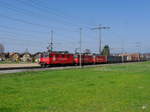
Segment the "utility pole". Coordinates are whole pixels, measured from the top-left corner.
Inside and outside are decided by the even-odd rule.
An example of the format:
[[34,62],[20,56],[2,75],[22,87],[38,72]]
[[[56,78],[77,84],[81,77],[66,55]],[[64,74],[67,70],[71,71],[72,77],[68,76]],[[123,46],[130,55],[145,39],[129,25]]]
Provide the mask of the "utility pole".
[[98,30],[99,32],[99,52],[101,55],[102,43],[102,32],[101,34],[103,28],[104,29],[110,29],[110,27],[105,27],[100,24],[98,27],[92,28],[92,30]]
[[80,68],[82,68],[82,28],[80,28]]
[[124,54],[124,50],[125,52],[124,47],[124,41],[122,40],[121,42],[122,44],[121,48],[122,46],[121,50],[123,50],[121,52],[122,56],[121,54],[122,59],[122,63],[124,63],[124,58],[125,60],[124,56],[125,58]]
[[137,42],[135,43],[137,48],[137,53],[140,53],[141,51],[140,47],[141,49],[141,42]]
[[53,50],[53,33],[54,33],[52,29],[51,32],[51,36],[50,49],[51,53]]
[[141,42],[136,42],[137,52],[139,54],[139,58],[138,61],[140,61],[141,48]]

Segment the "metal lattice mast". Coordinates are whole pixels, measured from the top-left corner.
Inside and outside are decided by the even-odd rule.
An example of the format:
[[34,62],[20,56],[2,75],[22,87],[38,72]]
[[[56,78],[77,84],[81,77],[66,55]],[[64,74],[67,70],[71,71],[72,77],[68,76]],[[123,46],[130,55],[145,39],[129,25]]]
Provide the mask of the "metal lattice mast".
[[82,28],[80,28],[80,66],[82,69]]
[[101,55],[102,47],[102,29],[110,29],[110,27],[107,27],[101,25],[101,24],[97,27],[91,29],[94,30],[98,30],[99,32],[99,52]]

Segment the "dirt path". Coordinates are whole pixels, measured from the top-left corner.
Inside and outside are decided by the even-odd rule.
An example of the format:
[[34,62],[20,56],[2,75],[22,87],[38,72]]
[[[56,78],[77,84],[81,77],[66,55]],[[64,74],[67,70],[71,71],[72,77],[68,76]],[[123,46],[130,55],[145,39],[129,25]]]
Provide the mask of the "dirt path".
[[38,67],[40,65],[36,63],[30,63],[28,64],[0,64],[0,68],[7,68],[20,67]]

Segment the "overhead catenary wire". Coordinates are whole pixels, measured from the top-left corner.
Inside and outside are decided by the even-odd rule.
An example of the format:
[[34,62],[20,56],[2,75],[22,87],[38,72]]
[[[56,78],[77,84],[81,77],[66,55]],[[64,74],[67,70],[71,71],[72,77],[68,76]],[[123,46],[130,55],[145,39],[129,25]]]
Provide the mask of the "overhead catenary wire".
[[31,25],[38,26],[43,28],[47,28],[50,29],[50,27],[46,25],[44,25],[37,23],[30,22],[25,20],[12,17],[5,15],[0,13],[0,16],[6,18],[10,20],[14,20],[14,21],[23,23]]
[[[35,43],[39,45],[44,44],[49,44],[47,43],[48,39],[47,41],[42,41],[37,39],[25,38],[24,37],[25,37],[27,36],[22,35],[24,36],[20,36],[18,39],[18,35],[14,33],[10,32],[6,32],[8,31],[5,32],[8,34],[5,35],[4,33],[1,37],[0,35],[1,41],[10,39],[13,40],[21,42],[25,42],[23,41],[29,42],[26,44],[30,43],[34,44]],[[53,42],[54,44],[64,46],[62,47],[68,46],[68,47],[76,45],[75,44],[75,42],[73,41],[68,41],[68,44],[67,44],[64,42]],[[0,32],[4,32],[6,31],[1,30],[0,31]],[[21,37],[23,37],[24,38],[20,38]]]
[[44,13],[51,14],[51,15],[55,15],[55,16],[60,18],[64,20],[60,20],[64,23],[68,23],[65,25],[70,24],[72,26],[76,27],[76,28],[80,26],[84,26],[84,27],[89,29],[90,27],[87,25],[80,24],[72,22],[70,19],[67,19],[71,16],[65,16],[57,12],[58,13],[50,11],[48,7],[44,6],[45,7],[39,7],[42,5],[37,3],[37,2],[30,0],[30,3],[29,1],[17,0],[19,2],[23,4],[27,4],[25,5],[28,6],[33,7],[39,10],[40,11],[44,11]]
[[[6,18],[10,20],[16,21],[19,22],[26,24],[37,26],[41,28],[50,29],[51,28],[52,30],[52,28],[62,31],[60,30],[64,31],[65,29],[65,31],[78,32],[75,30],[71,30],[64,27],[61,27],[57,28],[59,27],[54,27],[54,25],[49,25],[51,26],[47,25],[38,23],[36,23],[22,19],[18,18],[11,17],[5,14],[0,13],[2,14],[0,14],[2,16],[0,17]],[[29,12],[24,12],[25,10],[24,8],[22,13],[21,9],[22,11],[22,7],[20,10],[20,7],[17,11],[17,8],[11,7],[12,8],[8,7],[10,8],[7,7],[11,4],[8,4],[8,6],[6,6],[6,4],[2,6],[6,8],[7,8],[12,11],[13,9],[13,11],[19,13],[15,15],[21,16],[19,15],[23,15],[27,16],[28,14],[28,16],[36,18],[36,21],[38,16],[38,20],[41,16],[42,17],[44,18],[42,19],[47,19],[48,21],[47,15],[45,15],[45,18],[43,16],[43,14],[39,15],[38,14],[40,13],[36,14],[38,13],[27,11]],[[66,24],[65,25],[66,27]]]
[[[18,22],[22,22],[28,24],[34,25],[38,25],[39,27],[39,25],[43,27],[44,26],[45,27],[49,27],[46,25],[40,24],[29,22],[25,20],[23,20],[16,18],[9,17],[5,15],[2,17],[6,17],[7,19],[14,20]],[[21,12],[19,11],[21,10],[17,10],[15,8],[15,12],[16,11],[19,13],[20,12],[20,14],[24,14],[25,16],[25,14]],[[11,5],[9,4],[4,4],[7,5]],[[66,30],[65,28],[64,30]],[[77,32],[76,30],[75,32]],[[25,11],[25,10],[24,9],[24,11]],[[28,10],[28,12],[29,12],[29,11]],[[31,13],[32,15],[32,12]],[[28,14],[28,13],[27,12],[27,14]],[[34,14],[34,13],[33,12],[33,14]],[[61,30],[62,30],[62,29],[61,28]],[[46,31],[46,33],[47,33],[47,32]]]
[[[90,25],[85,24],[81,23],[76,23],[70,22],[73,20],[71,19],[77,18],[70,15],[66,14],[68,15],[64,14],[61,10],[61,12],[56,10],[57,9],[53,9],[49,7],[45,6],[41,8],[45,9],[49,11],[54,11],[52,13],[60,17],[61,17],[67,21],[68,21],[72,24],[76,25],[77,26],[84,26],[82,27],[90,29],[89,25],[90,27]],[[38,4],[37,1],[38,1],[40,0],[36,0],[36,2],[34,0],[30,0],[30,2],[31,2],[37,6],[41,6],[41,3]],[[46,1],[42,1],[42,3],[44,2]]]
[[[20,32],[21,30],[22,29],[17,29],[19,32],[14,32],[11,30],[15,28],[11,27],[7,27],[2,25],[2,28],[0,24],[0,29],[3,29],[1,30],[0,30],[1,34],[5,35],[9,35],[11,37],[19,37],[17,36],[22,37],[20,38],[18,38],[15,40],[19,39],[21,41],[21,38],[22,40],[23,41],[25,40],[23,39],[22,38],[26,38],[26,40],[33,42],[37,42],[37,38],[40,38],[41,36],[39,34],[38,35],[36,31],[35,34],[32,34],[31,32],[31,34],[27,32],[28,33],[22,32],[24,33]],[[67,40],[68,42],[67,43],[73,44],[76,42],[72,41],[73,42],[68,41],[69,37],[72,37],[70,36],[66,35],[68,36],[64,36],[68,38]],[[49,32],[42,32],[43,34],[42,35],[45,33],[46,33],[45,38],[47,38],[47,36],[51,33]],[[59,33],[58,32],[56,37],[58,37],[58,35],[61,36],[64,34]],[[38,43],[42,42],[40,40],[39,39]],[[54,42],[54,44],[57,44],[57,42]],[[60,40],[61,42],[64,40]],[[5,30],[3,30],[4,27]],[[5,39],[4,37],[3,40]],[[43,38],[43,36],[41,37]],[[32,40],[31,38],[32,36]],[[60,43],[59,44],[60,46]]]
[[[3,33],[4,35],[4,33],[17,35],[19,36],[28,37],[32,38],[31,37],[33,38],[34,37],[41,37],[39,34],[35,33],[30,33],[26,32],[28,33],[24,32],[22,32],[24,33],[20,32],[20,30],[14,32],[8,28],[7,29],[0,26],[0,33]],[[43,35],[46,36],[47,36],[48,33],[44,34],[43,33],[42,36],[43,38]],[[36,39],[37,38],[35,38],[35,39]]]
[[[45,20],[48,20],[48,22],[51,18],[47,15],[43,13],[45,12],[42,12],[42,14],[38,12],[38,13],[31,11],[30,11],[26,9],[20,8],[16,8],[12,6],[13,5],[8,3],[2,2],[0,3],[2,3],[1,6],[2,7],[3,7],[10,10],[18,13],[17,16],[18,14],[22,15],[29,16],[33,18],[37,18],[35,19],[39,18],[37,19],[42,18]],[[61,27],[61,30],[67,30],[71,31],[71,30],[64,27]],[[58,28],[55,28],[55,27],[51,25],[50,27],[54,28],[58,30]],[[65,26],[69,24],[61,23],[59,24],[64,24]],[[56,19],[52,21],[56,21],[58,24],[59,20],[58,22]]]
[[21,28],[17,28],[13,26],[12,28],[12,26],[0,25],[0,28],[3,28],[9,30],[16,30],[20,32],[29,32],[36,33],[49,34],[48,30],[47,32],[45,31],[43,31],[33,30]]
[[[44,35],[48,35],[51,33],[47,31],[42,31],[34,30],[26,29],[22,28],[24,29],[20,28],[17,28],[13,26],[14,27],[10,26],[0,25],[0,29],[6,29],[1,32],[6,32],[14,34],[20,34],[24,36],[24,35],[33,36],[31,35],[35,36],[36,35],[34,34],[39,35],[39,33],[43,35],[44,33]],[[64,34],[60,32],[55,33],[57,34],[55,35],[60,36],[62,37]],[[71,35],[66,34],[68,35],[65,34],[65,37],[69,39],[69,37],[75,37]],[[15,30],[20,31],[16,33],[12,31]]]
[[42,42],[38,40],[27,39],[17,38],[15,37],[17,36],[10,34],[12,35],[8,34],[6,37],[6,35],[0,36],[1,40],[2,41],[7,39],[16,40],[14,41],[18,41],[22,42],[20,41],[24,42],[25,41],[29,43],[31,42],[33,44],[37,43],[38,45],[42,43],[45,44],[47,42]]
[[[33,25],[34,26],[38,26],[40,28],[48,29],[48,31],[52,29],[51,27],[54,27],[52,26],[39,23],[34,22],[36,21],[32,22],[32,20],[28,21],[30,20],[22,19],[22,16],[18,18],[18,16],[14,17],[16,16],[12,16],[4,14],[0,14],[1,16],[1,17],[14,21],[25,24]],[[20,12],[17,8],[16,10],[13,11],[23,15],[27,15],[27,13],[21,13],[21,10]],[[51,33],[49,32],[44,32],[40,31],[43,33]],[[41,33],[37,31],[36,31],[32,31],[34,32]],[[24,36],[24,33],[21,34]],[[66,23],[64,24],[68,24],[70,23]],[[9,27],[11,26],[7,26],[5,27]],[[11,30],[11,29],[12,28],[8,29]],[[26,30],[27,29],[23,30],[26,31]],[[13,27],[15,30],[14,26]],[[70,25],[72,25],[71,23]],[[75,24],[74,26],[76,26]],[[30,32],[32,32],[31,30]],[[33,38],[35,38],[34,36]],[[25,34],[26,36],[26,33]]]

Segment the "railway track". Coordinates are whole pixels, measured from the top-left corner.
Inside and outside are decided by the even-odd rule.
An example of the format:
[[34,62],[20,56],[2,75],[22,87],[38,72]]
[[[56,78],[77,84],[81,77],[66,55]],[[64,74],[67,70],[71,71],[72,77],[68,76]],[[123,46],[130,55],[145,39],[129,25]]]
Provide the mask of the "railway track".
[[[55,66],[46,68],[41,68],[40,66],[38,67],[18,67],[4,68],[0,68],[0,74],[11,73],[21,72],[36,71],[41,71],[50,70],[54,70],[69,69],[76,68],[80,68],[80,66],[61,66],[63,67],[59,66]],[[105,64],[101,64],[97,65],[87,65],[81,66],[85,68],[86,67],[91,67],[102,66]]]
[[[28,67],[14,67],[4,68],[0,68],[0,74],[12,73],[21,72],[37,71],[54,70],[60,70],[67,69],[71,69],[75,68],[76,69],[81,67],[79,66],[57,66],[45,68],[41,68],[40,66],[33,66],[35,67],[30,66]],[[83,68],[94,67],[107,66],[111,65],[126,64],[130,64],[128,63],[115,63],[111,64],[104,64],[90,65],[86,65],[82,66]],[[132,63],[140,63],[138,62],[129,62]]]

